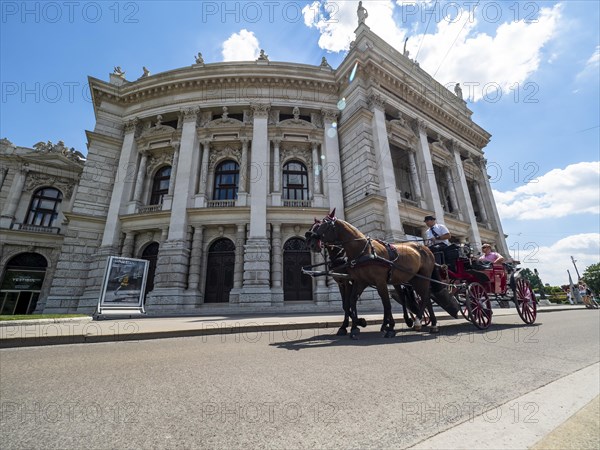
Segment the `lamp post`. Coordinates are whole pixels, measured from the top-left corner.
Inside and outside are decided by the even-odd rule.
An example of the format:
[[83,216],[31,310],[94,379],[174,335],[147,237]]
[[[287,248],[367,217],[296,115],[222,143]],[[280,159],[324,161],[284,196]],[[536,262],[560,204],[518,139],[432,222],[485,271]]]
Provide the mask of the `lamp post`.
[[571,259],[575,268],[577,275],[577,281],[581,280],[581,277],[578,271],[576,264],[574,264],[578,261],[574,259],[572,255],[571,258]]

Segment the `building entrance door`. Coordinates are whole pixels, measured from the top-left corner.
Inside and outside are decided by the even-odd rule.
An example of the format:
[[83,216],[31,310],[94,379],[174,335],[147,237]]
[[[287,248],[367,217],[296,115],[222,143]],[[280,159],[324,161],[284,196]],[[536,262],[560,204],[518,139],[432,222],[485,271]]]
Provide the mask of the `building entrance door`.
[[310,252],[306,247],[305,241],[300,238],[291,238],[284,244],[283,267],[283,275],[284,301],[303,301],[312,300],[312,278],[302,273],[301,270],[303,266],[311,265],[311,257]]
[[206,303],[225,303],[229,302],[229,294],[233,286],[235,263],[235,245],[230,239],[219,239],[210,246],[208,254],[207,267],[207,274],[204,301]]

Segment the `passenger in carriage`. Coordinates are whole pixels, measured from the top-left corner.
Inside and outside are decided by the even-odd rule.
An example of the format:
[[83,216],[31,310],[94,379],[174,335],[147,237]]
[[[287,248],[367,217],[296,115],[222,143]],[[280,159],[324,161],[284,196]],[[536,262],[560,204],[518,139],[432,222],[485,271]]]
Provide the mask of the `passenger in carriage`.
[[488,261],[493,263],[491,264],[501,264],[505,262],[505,258],[500,254],[496,252],[492,251],[491,245],[485,242],[482,246],[483,255],[479,256],[479,261]]

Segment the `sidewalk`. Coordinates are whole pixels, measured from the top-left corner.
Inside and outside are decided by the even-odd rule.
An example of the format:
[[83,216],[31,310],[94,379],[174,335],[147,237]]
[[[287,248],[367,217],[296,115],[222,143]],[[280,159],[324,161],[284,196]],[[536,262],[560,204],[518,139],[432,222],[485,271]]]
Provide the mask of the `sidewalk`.
[[[119,318],[96,321],[89,317],[70,319],[41,319],[29,321],[12,321],[0,322],[0,348],[120,341],[131,341],[153,339],[241,333],[255,333],[285,330],[314,329],[335,329],[341,325],[343,314],[339,313],[326,313],[262,314],[231,316],[220,315],[202,316],[157,317],[157,316],[126,319]],[[542,313],[580,309],[585,309],[584,305],[561,305],[559,306],[538,306],[538,314]],[[382,311],[373,310],[361,313],[371,327],[382,324]],[[444,311],[436,307],[436,315],[439,321],[453,321],[457,323],[466,323],[465,318],[454,319]],[[493,309],[494,316],[517,315],[516,307]],[[403,322],[401,314],[394,312],[398,329]]]

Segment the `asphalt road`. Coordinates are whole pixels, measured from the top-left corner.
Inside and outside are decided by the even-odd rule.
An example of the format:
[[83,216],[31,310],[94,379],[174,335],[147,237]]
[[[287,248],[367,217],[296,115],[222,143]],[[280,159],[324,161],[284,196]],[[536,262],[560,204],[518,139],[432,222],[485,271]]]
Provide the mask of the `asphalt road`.
[[[502,413],[523,428],[534,426],[555,411],[544,411],[537,402],[509,402],[600,361],[599,311],[582,310],[540,314],[534,327],[524,326],[517,315],[496,318],[492,330],[482,333],[466,322],[451,326],[441,323],[441,335],[435,336],[403,329],[394,339],[384,339],[373,325],[362,333],[359,342],[333,335],[335,330],[301,330],[141,341],[6,349],[0,351],[0,441],[3,449],[24,448],[349,448],[407,448],[462,423],[463,428],[480,415],[490,424]],[[501,437],[488,444],[499,448],[506,447]]]

